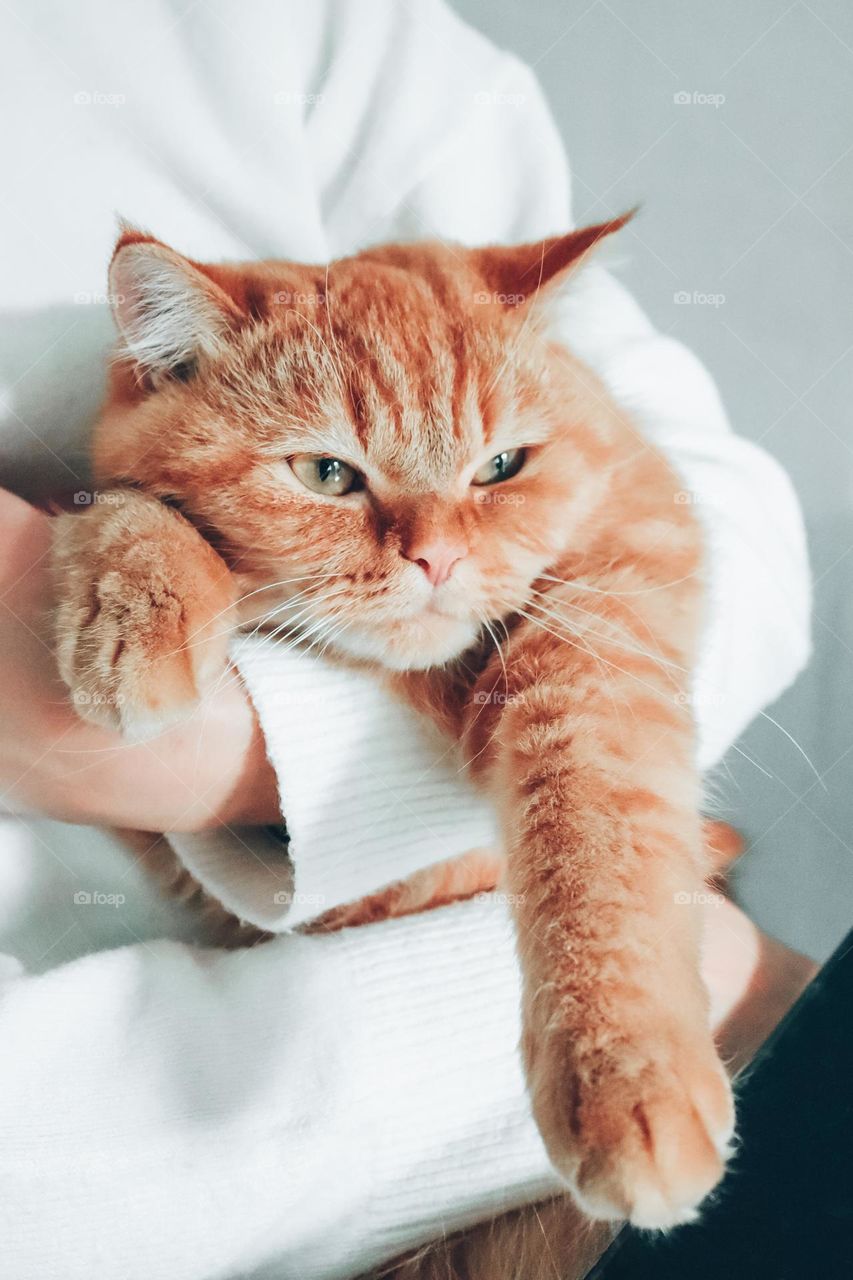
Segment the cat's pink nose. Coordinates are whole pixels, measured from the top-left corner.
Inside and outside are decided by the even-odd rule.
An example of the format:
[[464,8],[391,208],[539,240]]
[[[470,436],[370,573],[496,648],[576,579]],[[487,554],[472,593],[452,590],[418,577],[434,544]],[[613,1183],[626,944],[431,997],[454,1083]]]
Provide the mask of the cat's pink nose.
[[406,558],[420,566],[433,586],[439,586],[449,578],[455,566],[467,553],[468,547],[458,539],[440,537],[417,542],[405,553]]

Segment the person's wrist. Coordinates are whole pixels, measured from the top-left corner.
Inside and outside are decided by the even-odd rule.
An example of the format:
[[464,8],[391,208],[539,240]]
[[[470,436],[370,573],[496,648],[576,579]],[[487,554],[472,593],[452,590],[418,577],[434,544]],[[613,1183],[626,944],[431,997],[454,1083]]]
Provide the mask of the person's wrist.
[[80,720],[65,695],[43,709],[42,740],[50,744],[36,767],[22,783],[14,799],[16,809],[32,811],[77,824],[125,827],[154,831],[202,831],[226,824],[263,824],[280,818],[275,774],[268,762],[260,728],[244,689],[231,678],[202,704],[188,721],[146,742],[128,742],[116,733]]
[[233,672],[184,728],[182,741],[175,744],[180,758],[197,762],[187,782],[188,804],[165,829],[186,832],[207,830],[224,825],[263,825],[281,821],[277,777],[268,757],[261,727],[245,688]]

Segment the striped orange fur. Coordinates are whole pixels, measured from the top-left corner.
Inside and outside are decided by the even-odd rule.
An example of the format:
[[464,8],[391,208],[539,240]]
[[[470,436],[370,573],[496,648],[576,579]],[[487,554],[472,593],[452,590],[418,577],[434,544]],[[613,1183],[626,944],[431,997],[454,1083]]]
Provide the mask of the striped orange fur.
[[[663,1227],[690,1219],[721,1174],[733,1123],[731,1092],[711,1036],[698,961],[701,889],[709,864],[703,840],[690,685],[703,604],[702,541],[677,477],[591,372],[555,339],[554,305],[591,248],[625,219],[534,245],[472,249],[432,244],[384,246],[322,268],[277,262],[211,266],[192,262],[143,233],[124,230],[113,261],[110,284],[122,339],[94,446],[98,484],[114,497],[56,521],[57,641],[62,674],[86,713],[138,734],[187,713],[223,674],[228,636],[240,625],[382,671],[397,691],[454,735],[473,778],[493,795],[503,818],[505,877],[515,906],[524,990],[524,1056],[535,1115],[554,1165],[589,1216]],[[417,906],[458,892],[445,870],[325,921],[332,926]],[[353,477],[353,489],[334,494],[305,486],[322,475]],[[473,860],[468,872],[494,881],[494,859]]]

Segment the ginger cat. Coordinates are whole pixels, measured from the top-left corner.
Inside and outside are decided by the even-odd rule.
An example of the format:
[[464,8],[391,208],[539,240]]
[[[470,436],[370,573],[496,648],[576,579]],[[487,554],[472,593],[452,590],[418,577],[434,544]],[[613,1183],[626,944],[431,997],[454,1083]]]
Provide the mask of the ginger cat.
[[679,480],[597,381],[552,335],[554,305],[589,251],[627,217],[531,245],[470,249],[429,244],[376,247],[325,268],[275,261],[221,266],[194,263],[141,231],[123,230],[111,264],[110,291],[122,340],[93,446],[97,484],[114,496],[56,521],[57,647],[60,670],[82,713],[132,734],[153,732],[190,713],[224,672],[230,632],[257,624],[385,672],[396,688],[456,737],[473,777],[492,793],[503,817],[507,886],[514,900],[524,989],[523,1052],[534,1112],[552,1162],[587,1215],[661,1228],[689,1220],[720,1177],[733,1129],[732,1095],[712,1039],[698,961],[701,890],[706,867],[689,690],[703,603],[701,536],[689,507],[678,502]]

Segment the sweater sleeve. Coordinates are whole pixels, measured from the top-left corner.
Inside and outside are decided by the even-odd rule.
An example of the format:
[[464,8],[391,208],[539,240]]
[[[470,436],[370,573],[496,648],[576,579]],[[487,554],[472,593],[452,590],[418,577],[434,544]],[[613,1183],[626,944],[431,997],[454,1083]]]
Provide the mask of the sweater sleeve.
[[504,906],[488,898],[401,921],[325,936],[288,936],[242,952],[212,952],[162,940],[92,955],[35,977],[16,972],[14,962],[0,956],[0,1041],[15,1050],[0,1055],[0,1232],[5,1275],[23,1280],[62,1275],[63,1280],[153,1280],[209,1280],[210,1276],[285,1275],[317,1280],[354,1276],[405,1248],[555,1190],[556,1184],[529,1110],[518,1053],[519,995],[512,926]]
[[[200,1280],[239,1276],[347,1280],[408,1249],[514,1207],[545,1198],[559,1189],[530,1110],[520,1058],[520,980],[510,913],[497,894],[415,916],[328,935],[288,935],[240,952],[209,951],[161,939],[88,955],[39,975],[26,975],[14,959],[0,954],[0,1041],[9,1051],[0,1054],[0,1226],[4,1276],[14,1280]],[[712,1022],[717,1026],[740,1004],[758,959],[757,940],[731,907],[715,907],[705,973],[731,971],[732,937],[737,937],[738,972],[712,985]]]

